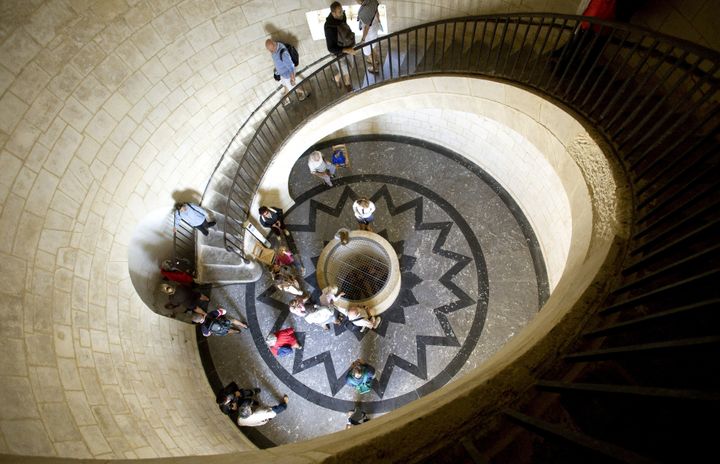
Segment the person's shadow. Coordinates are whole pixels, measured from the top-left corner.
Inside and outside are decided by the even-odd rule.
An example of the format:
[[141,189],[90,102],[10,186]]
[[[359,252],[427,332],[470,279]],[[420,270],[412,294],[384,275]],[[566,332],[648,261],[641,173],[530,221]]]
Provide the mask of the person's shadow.
[[172,193],[172,198],[175,203],[193,203],[200,204],[202,197],[201,193],[196,190],[192,189],[186,189],[184,190],[177,190]]
[[264,27],[266,33],[270,36],[273,41],[280,42],[292,45],[297,48],[299,41],[297,36],[289,32],[278,27],[271,23],[266,23]]

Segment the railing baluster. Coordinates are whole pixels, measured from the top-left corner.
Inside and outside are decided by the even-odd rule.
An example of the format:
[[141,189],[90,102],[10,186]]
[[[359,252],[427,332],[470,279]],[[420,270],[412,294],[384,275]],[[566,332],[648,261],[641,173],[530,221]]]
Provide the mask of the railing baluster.
[[447,30],[448,23],[446,21],[443,25],[443,30],[442,45],[441,49],[440,70],[444,70],[445,61],[447,46],[446,44]]
[[[506,74],[506,70],[509,62],[510,57],[513,53],[514,46],[521,19],[519,16],[515,21],[515,25],[513,30],[512,37],[510,40],[509,45],[508,51],[506,54],[504,63],[502,67],[503,74]],[[522,51],[522,43],[518,50],[518,56]],[[509,23],[509,17],[508,20]]]
[[[603,44],[602,48],[597,52],[592,65],[588,71],[584,72],[585,76],[580,85],[577,89],[574,96],[570,101],[575,102],[591,76],[598,78],[594,73],[597,65],[600,59],[604,54],[607,47],[612,41],[616,31],[615,29],[611,29]],[[577,77],[582,71],[585,62],[584,58],[583,61],[580,65],[570,84],[568,86],[568,91],[571,89],[574,82]],[[595,47],[596,42],[594,40],[590,47]],[[599,37],[599,33],[595,38],[597,40]],[[600,75],[601,76],[605,69],[603,69]],[[567,95],[567,92],[563,95]]]
[[384,68],[385,68],[383,60],[382,43],[385,39],[383,39],[377,42],[379,53],[380,69],[380,73],[382,81],[386,80]]
[[[419,29],[415,29],[415,34],[414,49],[415,47],[414,56],[414,67],[415,71],[418,71],[419,67],[418,61],[419,49],[419,38],[418,40]],[[409,63],[409,58],[408,61]]]
[[[550,55],[544,60],[545,63],[540,74],[538,81],[538,86],[542,88],[548,87],[545,85],[540,85],[543,79],[546,74],[548,66],[551,62],[549,58],[558,48],[559,43],[568,21],[566,17],[563,21],[562,25],[559,29],[554,44],[549,52]],[[546,81],[550,82],[552,72]],[[562,52],[564,54],[566,49],[564,48]],[[547,33],[550,34],[551,31]]]
[[[589,110],[588,115],[592,114],[601,102],[603,102],[603,106],[607,108],[607,104],[605,103],[604,98],[606,94],[625,69],[628,64],[642,41],[642,39],[636,42],[631,50],[627,55],[622,65],[618,67],[610,82],[606,83],[601,95],[597,98],[595,102]],[[625,83],[627,83],[629,79],[626,77]],[[618,93],[616,93],[613,99],[617,97]]]
[[483,29],[481,37],[481,44],[479,48],[478,53],[476,64],[476,70],[480,68],[482,65],[482,56],[484,51],[485,43],[487,28],[488,21],[483,21]]
[[[491,58],[493,46],[495,42],[495,37],[496,37],[499,20],[495,19],[493,21],[494,28],[493,26],[493,33],[492,35],[490,44],[488,48],[487,58],[486,63],[487,61],[487,66],[489,69],[489,64],[491,60]],[[495,73],[493,70],[493,74]]]
[[424,38],[423,59],[423,71],[426,71],[427,67],[427,62],[428,46],[427,42],[428,28],[424,28]]
[[506,17],[504,22],[501,36],[500,41],[498,47],[496,58],[493,68],[495,74],[501,74],[499,67],[500,59],[503,49],[505,45],[505,40],[509,23],[509,17]]
[[[574,67],[573,65],[576,57],[579,51],[584,50],[585,45],[587,40],[590,35],[593,35],[596,40],[597,36],[601,31],[597,33],[591,32],[593,28],[589,28],[588,30],[584,32],[580,38],[580,42],[573,46],[574,49],[571,56],[567,62],[558,64],[561,65],[565,68],[562,73],[555,86],[552,93],[558,93],[558,90],[560,87],[570,69]],[[579,67],[575,67],[577,73],[579,71]],[[572,44],[574,37],[569,44]]]
[[[528,20],[528,22],[526,25],[522,40],[519,47],[518,52],[510,70],[509,75],[515,75],[515,69],[517,64],[521,59],[523,54],[526,41],[532,24],[531,20]],[[518,18],[517,25],[518,28],[520,23],[520,18]],[[519,77],[523,74],[521,73]]]
[[467,58],[466,63],[467,61],[467,70],[470,71],[473,69],[473,64],[472,59],[473,55],[473,51],[475,44],[475,37],[477,29],[478,21],[473,21],[472,34],[470,40],[470,45],[467,54],[466,53]]
[[527,77],[524,81],[529,82],[532,78],[543,53],[549,37],[549,32],[545,32],[543,41],[539,51],[536,51],[535,47],[545,25],[545,17],[543,17],[538,27],[534,41],[530,52],[528,58],[523,66],[520,76],[523,76],[527,65],[531,58],[536,54],[538,55],[534,60],[533,66],[530,69]]
[[458,54],[457,61],[454,66],[454,70],[462,70],[462,58],[464,55],[465,44],[467,29],[468,20],[463,21],[463,22],[463,30],[461,39],[461,43]]

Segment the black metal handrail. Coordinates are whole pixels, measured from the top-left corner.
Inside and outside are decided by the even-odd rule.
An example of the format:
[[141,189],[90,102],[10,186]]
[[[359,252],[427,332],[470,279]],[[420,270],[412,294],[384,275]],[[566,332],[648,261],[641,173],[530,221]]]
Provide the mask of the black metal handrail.
[[[306,73],[303,85],[311,87],[315,97],[298,103],[295,89],[288,96],[295,104],[286,107],[277,100],[256,128],[241,159],[226,201],[224,235],[226,249],[243,255],[243,224],[248,216],[250,204],[267,166],[284,140],[314,114],[321,112],[350,95],[334,86],[333,69],[339,60],[347,60],[351,64],[349,77],[356,92],[398,79],[431,74],[459,74],[499,78],[537,90],[568,105],[594,123],[619,148],[630,148],[628,158],[637,166],[646,167],[648,150],[667,141],[675,146],[689,140],[690,133],[680,134],[670,142],[670,136],[693,117],[700,131],[708,131],[707,124],[717,123],[717,114],[711,112],[717,98],[719,58],[717,53],[694,44],[642,28],[579,16],[547,14],[515,14],[483,16],[442,20],[405,29],[355,47],[358,55],[335,58]],[[360,50],[367,46],[379,53],[384,65],[376,75],[370,72]],[[670,121],[665,110],[679,105],[686,107],[685,117]],[[258,114],[271,102],[267,98],[253,114]],[[640,96],[639,87],[654,90]],[[666,149],[661,159],[665,159],[671,151]]]

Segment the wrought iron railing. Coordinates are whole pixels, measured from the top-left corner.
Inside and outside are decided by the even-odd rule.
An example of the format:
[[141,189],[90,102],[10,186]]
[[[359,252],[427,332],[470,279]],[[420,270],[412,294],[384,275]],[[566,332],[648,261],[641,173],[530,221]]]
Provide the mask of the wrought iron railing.
[[[718,401],[717,348],[720,344],[717,328],[720,266],[717,239],[720,234],[718,138],[720,134],[720,54],[697,45],[637,27],[575,16],[547,14],[512,14],[442,20],[399,31],[366,44],[377,50],[385,64],[376,75],[369,71],[361,53],[332,60],[306,75],[304,84],[312,87],[315,97],[286,107],[277,102],[267,113],[249,141],[227,199],[224,235],[227,248],[242,254],[244,231],[242,225],[268,164],[284,141],[308,118],[357,92],[400,79],[436,74],[458,74],[494,78],[534,90],[571,108],[596,127],[614,146],[631,184],[634,197],[632,234],[619,281],[571,352],[561,354],[555,378],[538,378],[537,395],[561,393],[583,398],[573,415],[591,414],[587,398],[624,397],[623,408],[613,413],[613,405],[605,402],[597,414],[627,414],[636,398],[695,402]],[[634,418],[655,434],[637,432],[629,443],[620,427],[574,431],[548,422],[547,417],[510,410],[504,416],[526,430],[602,454],[614,453],[622,459],[639,460],[644,456],[674,460],[683,458],[675,453],[672,435],[658,442],[651,441],[674,432],[693,445],[680,447],[685,452],[706,451],[712,440],[704,444],[681,429],[663,427],[663,407],[646,408]],[[351,94],[335,86],[333,67],[340,59],[350,61]],[[673,408],[673,417],[683,421],[683,408]],[[641,370],[647,361],[659,371]],[[618,380],[631,378],[629,386]]]
[[169,216],[168,222],[173,232],[173,259],[176,261],[186,261],[193,271],[195,268],[195,232],[192,226],[181,220],[175,221],[176,215],[174,211]]

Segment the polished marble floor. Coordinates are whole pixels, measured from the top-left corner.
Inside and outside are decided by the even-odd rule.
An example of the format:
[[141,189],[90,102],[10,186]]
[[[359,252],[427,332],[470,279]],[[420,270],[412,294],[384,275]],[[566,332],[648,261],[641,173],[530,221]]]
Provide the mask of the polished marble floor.
[[[253,284],[213,288],[211,306],[220,305],[249,324],[249,330],[239,335],[201,340],[201,354],[213,389],[234,381],[243,387],[261,387],[261,399],[271,405],[286,392],[290,397],[289,409],[266,425],[246,432],[261,447],[293,442],[341,430],[345,425],[346,412],[358,404],[372,416],[383,414],[431,392],[480,365],[533,318],[548,296],[548,284],[538,244],[527,220],[509,195],[480,169],[441,147],[397,136],[363,136],[344,139],[351,154],[351,168],[340,170],[331,189],[307,172],[307,152],[292,169],[290,191],[296,203],[285,215],[291,234],[288,243],[300,256],[306,271],[302,281],[308,293],[318,295],[314,266],[322,249],[340,227],[356,228],[351,203],[363,195],[376,203],[374,229],[391,243],[400,260],[402,288],[393,306],[385,312],[378,330],[362,333],[346,331],[340,325],[326,331],[289,313],[287,304],[292,296],[275,291],[268,276]],[[360,396],[343,382],[351,362],[360,357],[377,369],[372,392]],[[263,339],[270,331],[293,326],[303,347],[284,359],[273,357]],[[329,160],[331,143],[317,146]]]

